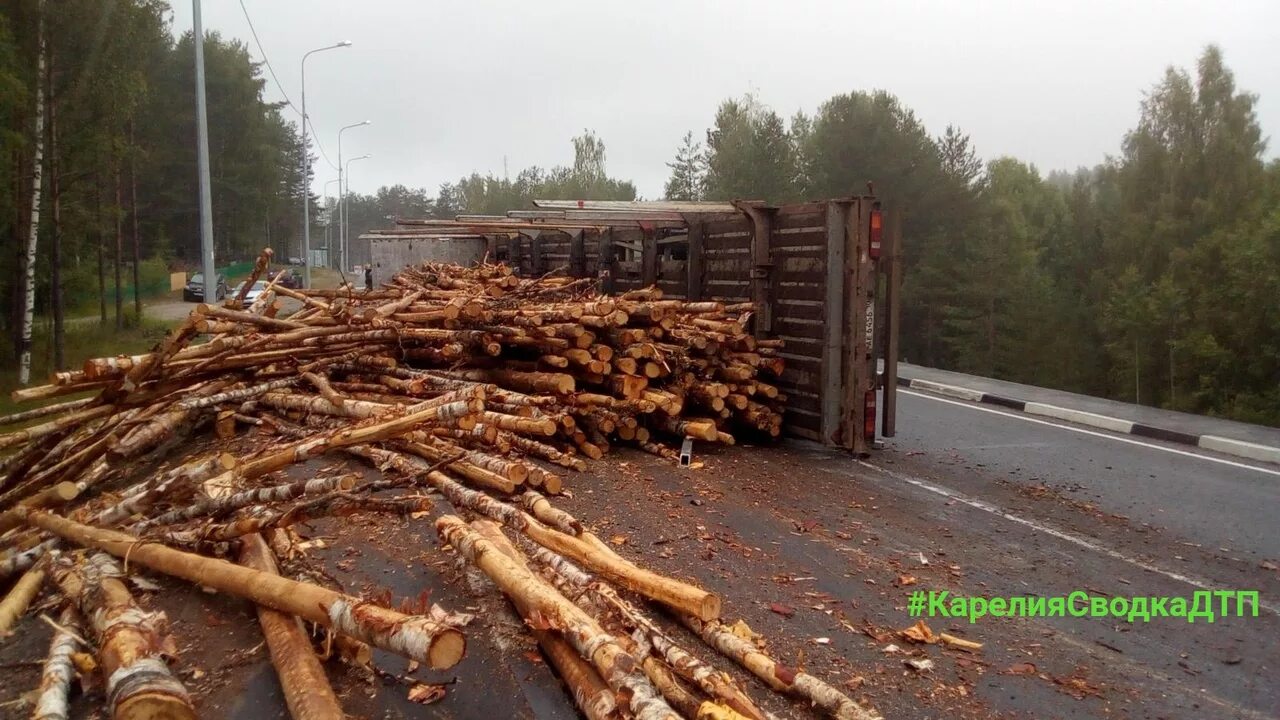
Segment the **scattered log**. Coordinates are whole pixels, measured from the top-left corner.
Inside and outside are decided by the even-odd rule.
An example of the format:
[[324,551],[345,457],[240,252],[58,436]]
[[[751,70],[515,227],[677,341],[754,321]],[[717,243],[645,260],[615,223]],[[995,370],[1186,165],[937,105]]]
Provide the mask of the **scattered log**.
[[536,561],[573,589],[573,594],[588,596],[599,605],[606,608],[643,636],[655,653],[682,677],[697,686],[711,697],[719,700],[738,714],[753,720],[764,720],[764,714],[730,677],[706,664],[681,647],[642,611],[620,597],[610,587],[584,571],[566,558],[546,548],[525,540],[520,544]]
[[291,580],[224,561],[180,551],[157,544],[140,542],[136,536],[81,524],[41,511],[27,511],[26,522],[84,547],[99,549],[156,571],[231,594],[333,629],[385,650],[423,663],[434,669],[453,667],[465,653],[465,638],[459,630],[429,615],[406,615],[318,586]]
[[77,635],[80,629],[77,613],[69,605],[62,612],[51,642],[49,651],[42,669],[41,680],[32,720],[66,720],[70,717],[69,694],[75,670],[73,655],[78,644]]
[[838,720],[883,720],[873,709],[866,708],[823,681],[803,671],[788,667],[777,662],[754,644],[717,621],[704,622],[686,615],[680,618],[687,627],[720,653],[733,660],[759,678],[776,691],[788,693],[804,699]]
[[[260,605],[257,609],[258,618],[291,716],[297,720],[343,720],[345,715],[322,667],[312,650],[310,639],[298,618]],[[243,539],[239,559],[241,564],[264,573],[278,574],[274,555],[261,536],[251,535]]]
[[176,646],[167,631],[167,621],[163,613],[143,611],[135,602],[122,581],[123,573],[111,557],[102,553],[92,553],[77,565],[65,560],[54,564],[53,577],[65,595],[76,603],[90,623],[99,643],[99,662],[105,679],[108,713],[118,720],[141,720],[151,718],[196,719],[195,711],[186,688],[170,671],[163,656],[176,654]]
[[24,572],[33,567],[36,563],[58,544],[57,539],[47,539],[29,548],[6,554],[0,562],[0,583],[17,574]]
[[[20,503],[21,507],[36,508],[48,508],[61,506],[76,498],[80,494],[81,488],[75,483],[65,481],[57,484],[35,494]],[[0,534],[24,525],[20,513],[12,510],[0,514]]]
[[447,515],[436,520],[436,528],[442,542],[451,546],[481,570],[530,617],[539,617],[555,629],[586,659],[590,661],[609,687],[626,699],[630,710],[639,720],[678,720],[679,716],[671,709],[637,668],[638,662],[621,647],[620,643],[587,614],[527,569],[505,555],[491,542],[472,529],[458,517]]
[[39,593],[45,578],[45,573],[43,569],[36,567],[26,571],[13,586],[0,604],[0,637],[5,637],[10,633],[17,622],[26,612],[31,603]]
[[116,409],[111,405],[101,405],[94,407],[88,407],[71,413],[47,422],[10,433],[0,435],[0,450],[28,443],[56,433],[62,430],[75,427],[111,414]]
[[355,478],[348,475],[328,478],[319,478],[254,489],[219,497],[206,498],[134,524],[130,530],[139,533],[153,527],[178,523],[206,516],[220,516],[232,511],[252,505],[268,504],[284,502],[305,496],[312,496],[339,491],[350,491],[355,485]]
[[26,411],[19,412],[4,416],[0,416],[0,425],[8,425],[57,414],[68,413],[87,408],[97,402],[96,398],[91,397],[52,404]]
[[521,497],[521,502],[525,509],[541,522],[560,531],[573,536],[579,536],[583,531],[583,525],[569,513],[554,507],[543,495],[531,490],[525,492]]
[[[579,709],[591,720],[610,720],[615,717],[616,701],[613,693],[593,666],[581,657],[568,642],[557,634],[534,623],[531,627],[531,631],[543,652],[568,687]],[[505,555],[523,568],[528,569],[523,556],[507,539],[498,525],[490,521],[477,520],[470,525]],[[531,618],[532,609],[522,596],[519,600],[513,596],[512,600],[521,616]]]

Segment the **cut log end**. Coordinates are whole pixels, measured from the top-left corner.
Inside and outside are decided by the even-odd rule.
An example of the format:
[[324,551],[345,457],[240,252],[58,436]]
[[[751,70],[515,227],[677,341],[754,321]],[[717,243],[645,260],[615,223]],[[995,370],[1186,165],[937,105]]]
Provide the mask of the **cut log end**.
[[50,492],[52,497],[65,502],[75,499],[78,495],[80,491],[75,483],[67,481],[63,481],[54,486]]
[[541,489],[548,494],[559,495],[562,491],[563,482],[561,477],[553,473],[543,473],[541,477],[542,482]]
[[434,637],[427,650],[427,664],[433,669],[448,669],[460,662],[465,655],[466,643],[464,634],[457,629],[447,628],[437,633]]
[[117,718],[127,718],[131,720],[196,720],[197,716],[188,699],[161,692],[147,692],[127,698],[116,705],[113,716]]
[[706,593],[699,605],[699,619],[705,622],[720,619],[722,612],[722,601],[718,594],[711,593]]

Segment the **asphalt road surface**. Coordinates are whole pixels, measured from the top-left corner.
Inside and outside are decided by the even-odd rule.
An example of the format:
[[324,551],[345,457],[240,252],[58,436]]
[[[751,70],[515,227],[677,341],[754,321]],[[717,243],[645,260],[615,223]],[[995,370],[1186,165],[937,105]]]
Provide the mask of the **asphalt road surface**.
[[[1136,717],[1280,718],[1280,626],[1277,622],[1280,554],[1280,467],[1087,428],[909,390],[899,390],[898,436],[849,475],[905,495],[919,517],[942,519],[947,524],[952,556],[987,555],[986,561],[962,563],[986,595],[1060,595],[1077,589],[1112,596],[1192,595],[1197,589],[1259,589],[1262,606],[1258,617],[1219,619],[1213,624],[1169,618],[1136,623],[1103,619],[1052,618],[1031,621],[1032,630],[1050,632],[1063,655],[1085,650],[1092,677],[1143,699],[1125,711]],[[1106,714],[1099,707],[1053,703],[1033,715],[1094,717]],[[979,625],[984,631],[1012,621],[988,618]],[[1024,701],[1010,697],[1015,710]]]
[[[1263,719],[1280,717],[1280,525],[1276,521],[1280,468],[906,390],[899,397],[899,435],[865,460],[809,443],[788,441],[775,446],[695,447],[701,468],[687,468],[622,447],[584,473],[566,473],[567,495],[555,500],[631,560],[663,574],[691,580],[724,596],[726,620],[742,619],[767,638],[771,655],[833,683],[891,718],[1062,718]],[[425,708],[407,701],[405,678],[376,677],[335,660],[326,667],[346,710],[358,717],[569,719],[577,714],[516,618],[486,580],[459,568],[433,535],[431,517],[366,516],[316,520],[304,533],[324,545],[309,551],[342,586],[356,592],[414,599],[426,590],[445,607],[476,613],[466,660],[446,673],[407,669],[402,661],[377,653],[381,669],[447,687],[447,698]],[[178,670],[203,716],[248,719],[284,716],[284,705],[248,604],[153,575],[163,589],[145,602],[168,613],[180,650]],[[956,597],[1064,597],[1077,590],[1096,597],[1184,597],[1211,590],[1257,590],[1261,600],[1258,617],[1219,617],[1212,623],[1163,616],[1147,622],[1102,617],[923,617],[930,629],[984,644],[977,654],[910,642],[902,632],[913,624],[907,601],[915,591],[947,592]],[[14,698],[36,685],[50,629],[29,616],[0,652],[0,697]],[[761,705],[781,718],[818,717],[802,705],[773,694],[726,662],[716,662],[746,685]],[[330,455],[286,470],[292,480],[324,473],[356,472],[372,480],[376,471]],[[705,648],[664,619],[681,641],[710,660]],[[21,707],[0,705],[0,718],[29,716]],[[77,716],[86,715],[99,699],[78,699]],[[452,512],[440,499],[431,515]],[[906,665],[925,660],[933,665],[920,671]],[[204,438],[203,453],[222,442]]]
[[1173,444],[1116,434],[909,390],[899,390],[900,432],[892,443],[902,452],[924,452],[944,463],[961,456],[967,464],[1005,475],[1008,480],[1026,485],[1048,485],[1079,501],[1094,503],[1109,512],[1122,514],[1137,522],[1166,527],[1184,540],[1206,547],[1221,548],[1247,558],[1280,559],[1280,524],[1275,513],[1280,499],[1280,466],[1251,462]]

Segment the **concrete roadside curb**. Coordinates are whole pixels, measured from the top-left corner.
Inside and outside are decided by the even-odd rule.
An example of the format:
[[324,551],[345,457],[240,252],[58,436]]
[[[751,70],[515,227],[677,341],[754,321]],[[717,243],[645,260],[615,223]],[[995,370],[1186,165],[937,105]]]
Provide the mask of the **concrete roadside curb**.
[[997,406],[1123,434],[1130,434],[1175,443],[1194,446],[1211,451],[1259,461],[1280,464],[1280,447],[1276,447],[1211,435],[1197,435],[1104,415],[1058,406],[1012,398],[954,385],[925,380],[899,377],[897,385],[959,399]]

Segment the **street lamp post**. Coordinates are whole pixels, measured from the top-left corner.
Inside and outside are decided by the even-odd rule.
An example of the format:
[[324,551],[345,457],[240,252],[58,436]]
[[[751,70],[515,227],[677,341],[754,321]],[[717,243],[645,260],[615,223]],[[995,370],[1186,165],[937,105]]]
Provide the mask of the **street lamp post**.
[[344,167],[342,157],[342,133],[349,129],[369,125],[372,121],[366,120],[342,127],[339,131],[338,138],[339,200],[339,248],[340,268],[346,268],[347,252],[346,254],[347,240],[343,231],[344,224],[342,219],[344,211],[343,198],[343,185],[342,180]]
[[[333,223],[333,210],[329,209],[328,217],[325,227],[326,256],[332,261],[331,250],[332,245],[331,236],[331,230]],[[326,208],[329,207],[327,201],[329,197],[328,187],[336,182],[340,182],[339,178],[326,181],[324,188],[324,196],[326,200]]]
[[304,287],[311,287],[309,223],[310,159],[306,141],[308,134],[308,120],[306,110],[305,81],[305,64],[308,57],[315,53],[338,48],[349,47],[353,44],[349,41],[343,41],[336,44],[311,50],[304,54],[301,63],[301,104],[303,147],[303,176],[302,180],[304,213],[303,221],[303,253]]
[[[343,261],[345,267],[347,259],[347,250],[349,239],[349,213],[344,209],[342,213],[342,221],[343,225],[342,234],[345,239],[343,249]],[[366,154],[349,160],[346,162],[346,182],[349,188],[349,167],[351,163],[359,160],[371,158],[371,155]],[[342,192],[341,187],[340,183],[340,192]]]

